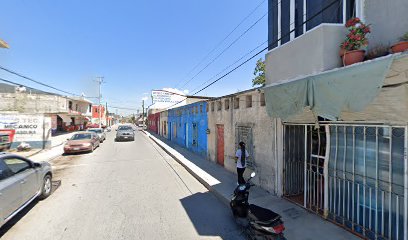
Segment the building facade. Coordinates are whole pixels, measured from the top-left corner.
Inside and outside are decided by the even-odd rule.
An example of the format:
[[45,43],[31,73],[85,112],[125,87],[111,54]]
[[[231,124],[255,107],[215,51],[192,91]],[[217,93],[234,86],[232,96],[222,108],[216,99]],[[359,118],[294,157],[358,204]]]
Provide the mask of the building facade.
[[153,133],[159,134],[160,124],[160,112],[155,112],[157,113],[149,114],[148,117],[148,126],[147,126],[149,130],[155,132]]
[[104,105],[92,105],[92,117],[91,121],[93,125],[97,125],[101,124],[103,126],[107,126],[106,109]]
[[165,138],[168,139],[168,111],[163,111],[161,112],[160,113],[160,132],[159,134]]
[[257,172],[256,184],[271,192],[275,192],[276,174],[276,157],[274,154],[275,140],[273,136],[275,126],[275,122],[268,117],[265,107],[264,93],[259,89],[253,89],[241,92],[214,99],[208,102],[208,126],[209,132],[207,136],[208,148],[208,159],[217,163],[232,172],[236,173],[235,153],[238,148],[238,144],[241,140],[246,143],[246,148],[251,157],[247,160],[248,169],[244,174],[249,175],[253,171]]
[[[271,1],[269,3],[271,9],[269,16],[269,50],[266,56],[266,86],[264,87],[267,112],[271,120],[277,123],[273,135],[276,139],[277,173],[277,193],[282,196],[339,225],[365,238],[372,239],[408,239],[408,201],[407,120],[408,97],[407,86],[408,54],[394,54],[342,68],[342,62],[338,55],[340,45],[346,35],[344,24],[349,17],[356,16],[371,26],[368,51],[380,44],[387,45],[394,42],[408,30],[400,24],[407,24],[408,17],[405,13],[408,9],[408,2],[404,1],[357,0],[353,1]],[[335,3],[312,19],[308,19],[331,4]]]
[[12,137],[13,143],[11,146],[13,148],[17,146],[22,142],[28,143],[34,148],[47,148],[51,146],[51,141],[50,137],[58,131],[69,131],[80,130],[90,115],[90,101],[82,97],[67,97],[34,89],[4,84],[0,84],[0,112],[1,116],[0,131],[9,133]]
[[167,134],[169,140],[194,152],[206,156],[207,152],[207,136],[208,122],[206,108],[207,104],[205,101],[201,101],[168,110],[168,114],[167,119],[168,119]]

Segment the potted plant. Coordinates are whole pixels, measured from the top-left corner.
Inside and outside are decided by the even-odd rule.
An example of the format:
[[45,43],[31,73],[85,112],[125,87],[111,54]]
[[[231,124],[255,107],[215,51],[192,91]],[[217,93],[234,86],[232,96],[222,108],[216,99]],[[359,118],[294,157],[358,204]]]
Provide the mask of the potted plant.
[[365,36],[371,31],[369,25],[363,24],[359,18],[352,18],[347,21],[345,25],[348,29],[348,33],[345,39],[340,46],[341,47],[340,54],[344,66],[350,65],[355,63],[362,62],[365,56],[365,52],[364,48],[368,45],[368,40]]
[[391,51],[394,53],[402,52],[408,50],[408,32],[401,37],[400,38],[400,42],[397,43],[393,45],[392,44]]

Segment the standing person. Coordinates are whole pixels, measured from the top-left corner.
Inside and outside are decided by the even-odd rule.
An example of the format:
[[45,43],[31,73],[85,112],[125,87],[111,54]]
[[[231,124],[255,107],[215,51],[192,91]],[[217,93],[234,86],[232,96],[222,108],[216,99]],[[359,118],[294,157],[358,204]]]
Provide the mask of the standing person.
[[241,184],[245,184],[245,179],[243,178],[243,174],[247,165],[246,163],[246,159],[249,157],[249,153],[248,152],[245,148],[245,143],[241,141],[239,144],[240,149],[239,149],[236,151],[235,160],[237,164],[237,168],[238,182],[239,186]]

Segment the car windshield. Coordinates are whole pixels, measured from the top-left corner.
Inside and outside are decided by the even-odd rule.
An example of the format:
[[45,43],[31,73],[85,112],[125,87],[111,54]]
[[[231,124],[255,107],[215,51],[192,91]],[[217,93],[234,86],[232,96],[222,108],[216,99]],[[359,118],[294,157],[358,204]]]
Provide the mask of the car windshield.
[[130,126],[119,126],[118,130],[132,130],[132,127]]
[[100,129],[90,129],[87,131],[98,133],[102,133],[102,130]]
[[71,139],[72,140],[80,140],[87,139],[91,139],[91,136],[93,135],[89,134],[76,134],[72,136]]

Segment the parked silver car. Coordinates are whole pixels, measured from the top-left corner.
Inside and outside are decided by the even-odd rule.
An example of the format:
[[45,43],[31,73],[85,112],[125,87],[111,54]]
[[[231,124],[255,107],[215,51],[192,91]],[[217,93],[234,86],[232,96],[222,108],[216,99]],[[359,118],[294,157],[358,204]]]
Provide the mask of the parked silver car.
[[46,162],[37,163],[16,155],[7,153],[0,153],[0,227],[14,216],[36,198],[45,199],[52,193],[52,174],[51,165]]
[[95,132],[98,136],[100,140],[101,143],[106,140],[106,134],[102,128],[90,128],[86,130],[89,132]]
[[132,126],[128,125],[120,125],[116,131],[117,131],[115,141],[120,141],[127,140],[134,141],[135,135],[134,131],[135,131]]

